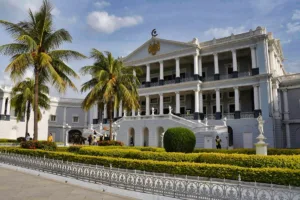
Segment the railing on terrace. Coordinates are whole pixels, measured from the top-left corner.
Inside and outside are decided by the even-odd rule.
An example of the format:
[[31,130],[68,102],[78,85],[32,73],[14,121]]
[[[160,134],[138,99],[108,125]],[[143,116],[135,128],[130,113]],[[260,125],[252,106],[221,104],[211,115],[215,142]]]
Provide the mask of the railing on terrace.
[[95,184],[102,184],[122,189],[181,199],[230,200],[300,200],[300,188],[279,185],[245,182],[241,181],[242,178],[238,174],[231,178],[239,181],[229,180],[225,180],[190,176],[163,174],[142,171],[113,168],[112,166],[108,167],[93,165],[89,165],[59,160],[22,155],[0,152],[0,162],[21,167],[53,174],[60,176],[64,176],[84,181],[91,182]]

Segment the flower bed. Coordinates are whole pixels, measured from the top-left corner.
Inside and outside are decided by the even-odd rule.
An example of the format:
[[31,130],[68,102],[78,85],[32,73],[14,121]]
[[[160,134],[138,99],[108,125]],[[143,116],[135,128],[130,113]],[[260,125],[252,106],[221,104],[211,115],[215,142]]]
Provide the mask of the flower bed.
[[57,148],[57,146],[55,142],[41,141],[36,141],[30,140],[32,141],[24,141],[20,143],[22,144],[20,144],[22,148],[29,149],[41,149],[51,151],[55,151]]

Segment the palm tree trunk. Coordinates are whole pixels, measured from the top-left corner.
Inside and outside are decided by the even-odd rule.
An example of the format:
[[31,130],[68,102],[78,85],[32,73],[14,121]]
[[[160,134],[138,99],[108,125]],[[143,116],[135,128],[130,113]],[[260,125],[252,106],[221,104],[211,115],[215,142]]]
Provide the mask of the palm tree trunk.
[[109,109],[110,117],[110,141],[114,140],[113,139],[112,130],[112,125],[113,121],[112,118],[113,112],[112,114],[113,110],[112,107],[113,109],[113,102],[111,98],[110,103]]
[[33,139],[36,140],[38,140],[38,93],[39,79],[39,75],[37,67],[35,67],[35,72],[34,70],[35,76],[35,80],[34,97],[34,135]]
[[30,117],[30,108],[31,106],[29,101],[28,100],[26,111],[26,122],[25,135],[26,138],[28,131],[28,125]]

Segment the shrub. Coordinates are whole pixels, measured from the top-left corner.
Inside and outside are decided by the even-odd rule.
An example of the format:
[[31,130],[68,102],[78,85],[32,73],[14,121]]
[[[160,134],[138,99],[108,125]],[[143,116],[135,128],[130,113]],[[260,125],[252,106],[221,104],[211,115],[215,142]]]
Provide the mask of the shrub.
[[174,127],[176,128],[170,128],[165,132],[163,141],[165,150],[168,152],[180,152],[189,153],[193,152],[196,142],[196,138],[194,133],[190,130],[186,128],[178,127]]
[[289,156],[282,155],[280,156],[268,156],[254,155],[232,154],[210,153],[197,153],[187,154],[183,153],[151,152],[146,152],[140,151],[136,149],[118,149],[117,151],[114,149],[108,149],[93,147],[83,147],[77,152],[83,155],[102,156],[123,158],[127,158],[143,160],[169,161],[174,162],[192,162],[201,163],[222,164],[226,164],[244,167],[253,167],[257,168],[262,167],[274,167],[283,168],[300,169],[300,156],[295,155]]
[[17,140],[19,143],[23,141],[25,141],[25,137],[18,137]]
[[248,168],[235,166],[215,164],[198,163],[178,162],[155,161],[151,160],[136,160],[120,158],[101,157],[81,155],[65,152],[55,152],[36,150],[35,151],[27,149],[15,148],[10,148],[0,147],[0,150],[20,154],[41,157],[47,156],[47,158],[88,164],[109,166],[111,163],[113,167],[127,169],[133,169],[150,172],[174,174],[196,176],[225,179],[238,179],[238,175],[240,174],[243,181],[246,181],[278,184],[285,185],[300,186],[299,176],[300,178],[300,170],[277,168]]
[[17,143],[17,140],[11,139],[0,139],[0,143]]
[[98,144],[100,146],[124,146],[124,143],[120,141],[111,141],[107,140],[109,141],[99,141]]
[[81,148],[80,146],[71,146],[69,147],[68,147],[67,151],[69,152],[78,153]]
[[21,142],[21,147],[27,149],[41,149],[51,151],[55,151],[57,148],[57,146],[55,142],[41,141],[36,141],[30,140],[32,141],[25,141]]

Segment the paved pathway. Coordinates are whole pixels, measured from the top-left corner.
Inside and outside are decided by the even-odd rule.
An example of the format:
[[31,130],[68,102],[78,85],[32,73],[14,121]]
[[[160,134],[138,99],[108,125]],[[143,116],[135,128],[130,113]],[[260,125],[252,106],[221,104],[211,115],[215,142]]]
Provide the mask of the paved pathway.
[[6,169],[0,167],[0,200],[129,200],[130,198],[115,195],[86,189],[68,184],[63,183],[50,180],[44,178],[23,173]]

